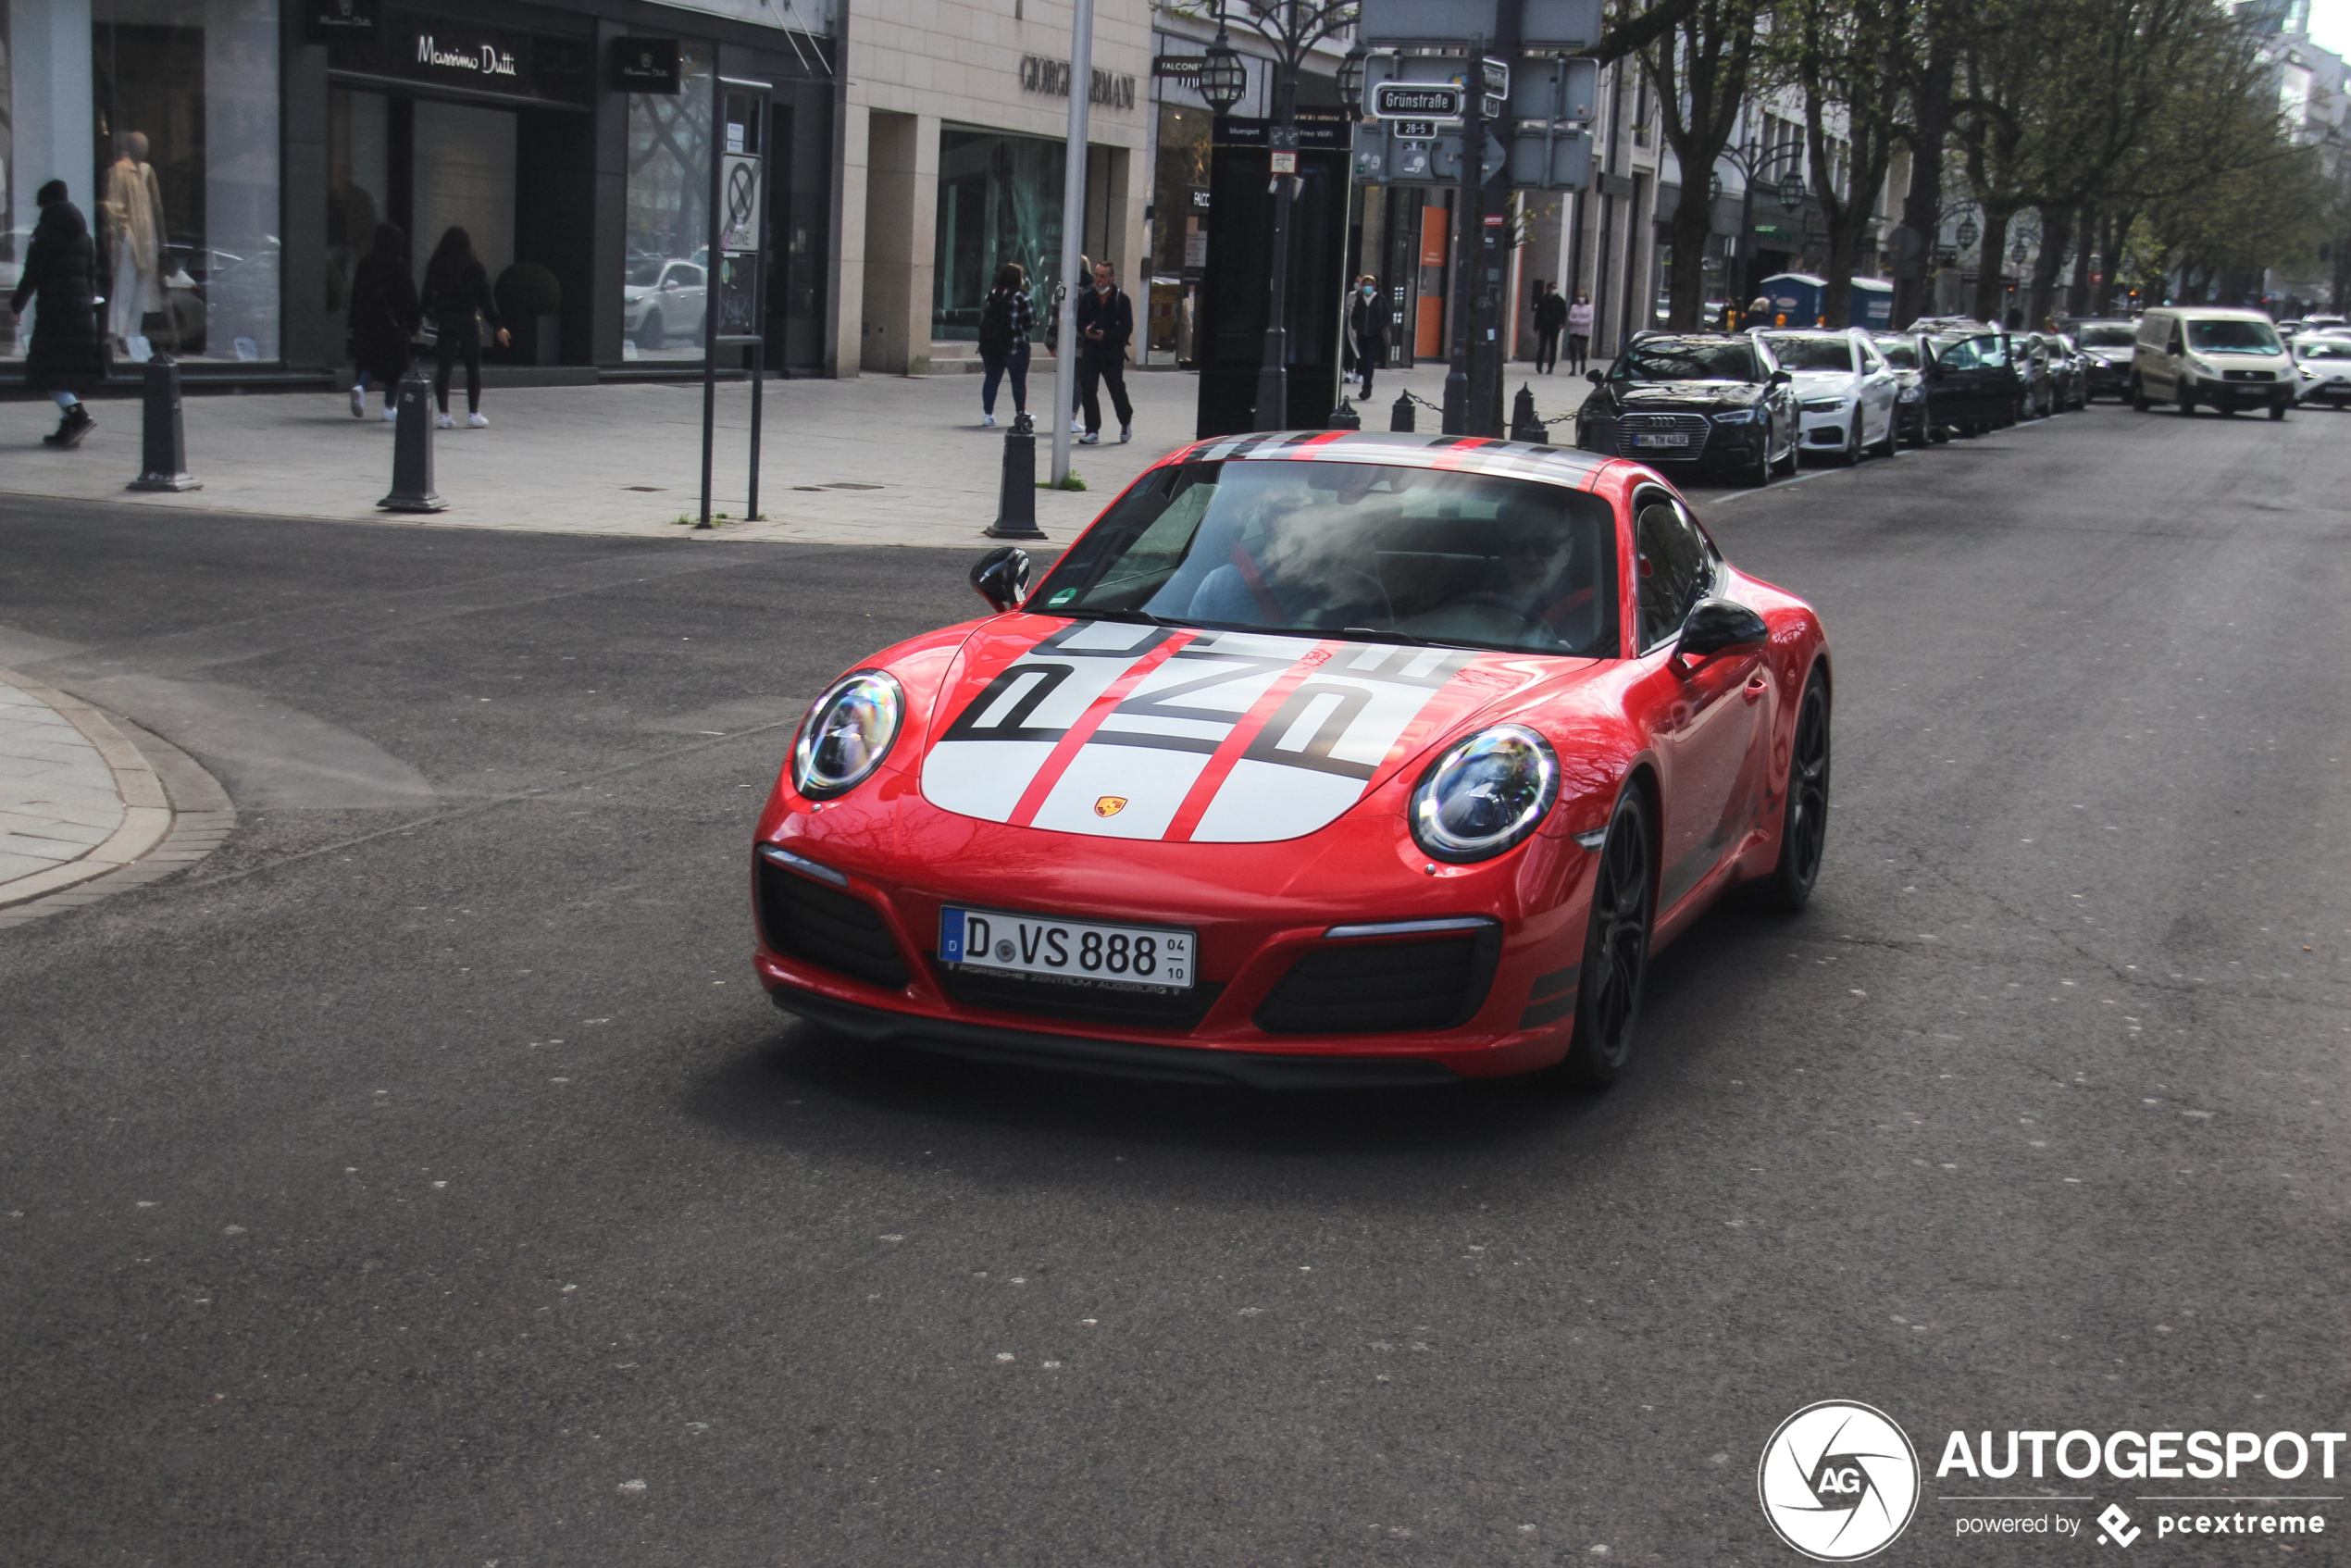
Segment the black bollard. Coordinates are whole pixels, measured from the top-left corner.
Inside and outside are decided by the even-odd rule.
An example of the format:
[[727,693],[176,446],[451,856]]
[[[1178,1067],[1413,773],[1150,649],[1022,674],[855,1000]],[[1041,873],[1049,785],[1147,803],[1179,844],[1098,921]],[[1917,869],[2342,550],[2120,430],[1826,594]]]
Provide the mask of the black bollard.
[[133,491],[184,492],[202,488],[200,482],[186,471],[184,434],[178,366],[168,355],[156,354],[146,364],[143,380],[143,472],[126,487]]
[[434,492],[432,453],[432,383],[421,371],[413,367],[398,383],[392,491],[378,503],[379,508],[402,512],[432,513],[447,509],[448,504]]
[[1343,396],[1340,403],[1328,418],[1325,429],[1337,430],[1362,430],[1362,421],[1359,412],[1355,409],[1350,401]]
[[1513,402],[1510,436],[1511,440],[1539,444],[1548,444],[1548,429],[1537,421],[1531,392],[1524,382]]
[[1000,492],[999,516],[983,533],[989,538],[1040,540],[1046,537],[1036,522],[1036,439],[1032,418],[1026,412],[1018,416],[1005,438]]
[[1413,404],[1408,393],[1400,393],[1391,407],[1390,432],[1413,433],[1415,427],[1415,416]]

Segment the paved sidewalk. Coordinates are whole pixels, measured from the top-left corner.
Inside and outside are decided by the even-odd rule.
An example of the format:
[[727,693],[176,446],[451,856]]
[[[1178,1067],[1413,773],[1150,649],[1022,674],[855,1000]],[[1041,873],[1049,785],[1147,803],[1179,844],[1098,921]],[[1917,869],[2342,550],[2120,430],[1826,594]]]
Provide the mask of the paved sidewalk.
[[9,672],[0,671],[0,906],[20,903],[131,864],[156,846],[171,825],[172,812],[162,784],[141,753],[94,709]]
[[[123,488],[140,470],[140,404],[117,398],[93,404],[99,426],[77,452],[56,452],[39,443],[56,420],[45,400],[0,403],[0,492],[124,502],[170,511],[221,510],[430,527],[495,528],[554,532],[945,546],[975,545],[997,511],[1004,428],[980,429],[978,376],[770,381],[765,391],[761,504],[769,521],[745,522],[750,386],[719,387],[714,508],[731,519],[710,533],[674,521],[698,509],[702,392],[698,383],[491,391],[483,400],[490,429],[435,431],[436,488],[451,509],[423,517],[388,514],[374,504],[389,490],[393,435],[373,402],[364,421],[352,419],[343,395],[306,392],[188,397],[183,404],[189,466],[203,490],[154,495]],[[1073,464],[1086,492],[1038,492],[1038,520],[1053,541],[1065,542],[1147,465],[1192,438],[1198,379],[1186,371],[1134,371],[1126,378],[1136,408],[1136,442],[1075,448]],[[1385,430],[1398,390],[1441,401],[1443,363],[1379,376],[1364,427]],[[1540,379],[1513,365],[1507,390],[1532,381],[1544,415],[1572,410],[1586,384],[1566,375]],[[1032,407],[1051,401],[1050,377],[1032,377]],[[1040,418],[1039,478],[1050,472],[1049,429]],[[1418,429],[1433,433],[1437,416],[1421,409]],[[1009,392],[1000,395],[998,416],[1010,425]]]

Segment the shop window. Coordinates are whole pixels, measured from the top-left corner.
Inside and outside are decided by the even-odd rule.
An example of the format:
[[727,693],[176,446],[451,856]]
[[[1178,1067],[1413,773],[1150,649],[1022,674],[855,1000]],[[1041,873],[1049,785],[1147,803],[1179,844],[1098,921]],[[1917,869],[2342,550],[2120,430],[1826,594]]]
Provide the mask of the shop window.
[[624,357],[630,359],[700,360],[709,227],[708,189],[711,176],[714,47],[706,42],[686,41],[681,46],[681,91],[676,95],[633,93],[629,98],[624,265]]
[[[280,358],[279,124],[279,14],[275,0],[95,0],[84,10],[37,0],[6,0],[6,114],[0,116],[0,187],[5,187],[8,227],[0,275],[13,288],[37,214],[32,196],[48,179],[61,178],[93,230],[106,304],[101,313],[118,356],[135,361],[153,348],[191,358],[267,362]],[[20,355],[33,324],[30,319],[14,335],[0,339],[0,352]]]
[[1066,155],[1064,143],[1039,138],[946,129],[940,132],[932,337],[939,340],[976,341],[981,309],[998,269],[1010,261],[1025,267],[1040,338],[1050,324],[1062,242],[1062,191]]

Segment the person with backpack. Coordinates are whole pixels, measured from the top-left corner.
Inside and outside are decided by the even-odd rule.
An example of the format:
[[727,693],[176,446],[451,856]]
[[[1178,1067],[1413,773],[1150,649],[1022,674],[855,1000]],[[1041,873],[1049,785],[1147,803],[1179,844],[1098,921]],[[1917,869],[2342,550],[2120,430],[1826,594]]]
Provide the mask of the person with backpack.
[[42,439],[46,445],[66,450],[78,446],[95,425],[79,394],[94,392],[109,372],[107,345],[98,328],[97,305],[101,295],[95,249],[86,218],[68,200],[66,182],[52,179],[35,193],[39,215],[9,305],[11,324],[19,323],[28,299],[37,302],[36,319],[26,361],[26,386],[49,395],[63,415],[57,430]]
[[372,380],[382,383],[384,421],[396,420],[397,384],[413,364],[412,342],[421,324],[421,306],[406,261],[407,243],[404,230],[391,222],[377,225],[372,251],[355,268],[347,321],[355,373],[349,397],[353,417],[365,417],[367,392]]
[[999,386],[1008,373],[1016,415],[1026,416],[1026,380],[1031,352],[1030,335],[1035,317],[1024,267],[1008,261],[1001,268],[982,308],[978,331],[978,350],[986,369],[982,390],[984,429],[996,425],[993,411]]
[[466,229],[452,226],[442,236],[426,270],[422,307],[433,316],[437,330],[438,366],[435,382],[439,429],[454,427],[449,412],[449,391],[454,361],[461,353],[466,361],[469,428],[485,428],[489,422],[480,410],[481,319],[490,322],[502,347],[511,340],[493,300],[486,268],[477,256]]

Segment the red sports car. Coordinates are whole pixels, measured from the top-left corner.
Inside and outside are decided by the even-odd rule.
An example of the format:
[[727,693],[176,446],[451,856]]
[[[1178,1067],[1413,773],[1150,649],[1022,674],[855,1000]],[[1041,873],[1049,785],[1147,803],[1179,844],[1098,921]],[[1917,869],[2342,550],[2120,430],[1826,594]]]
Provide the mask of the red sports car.
[[1806,901],[1821,864],[1830,771],[1830,671],[1822,626],[1806,604],[1727,565],[1674,488],[1644,466],[1577,452],[1488,441],[1335,432],[1223,438],[1178,450],[1137,479],[1030,591],[1026,554],[1000,547],[971,574],[996,614],[888,648],[838,680],[809,710],[757,831],[753,865],[758,973],[777,1005],[841,1033],[989,1059],[1263,1086],[1428,1083],[1547,1069],[1576,1084],[1607,1084],[1628,1062],[1649,955],[1732,885],[1755,881],[1785,907]]

